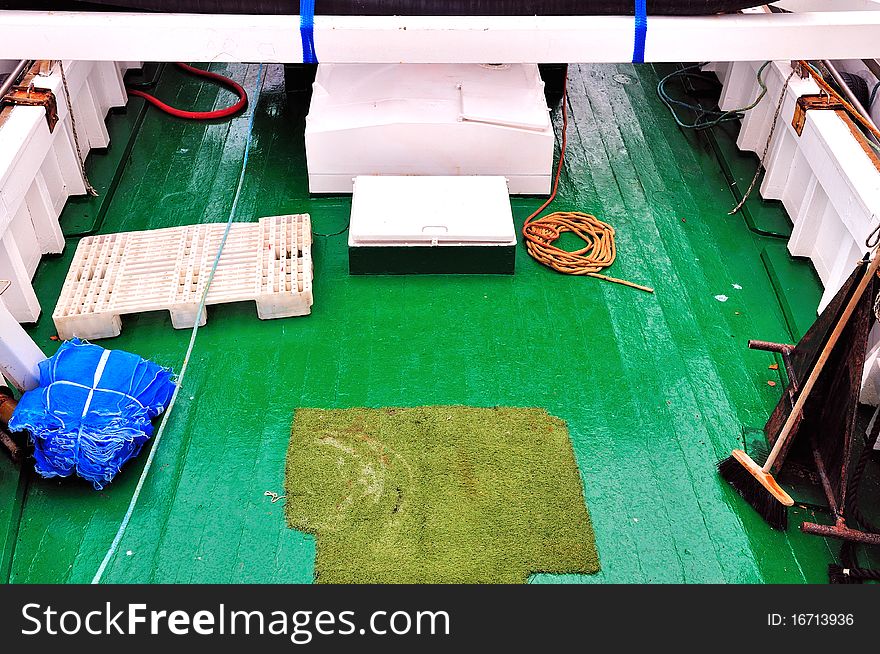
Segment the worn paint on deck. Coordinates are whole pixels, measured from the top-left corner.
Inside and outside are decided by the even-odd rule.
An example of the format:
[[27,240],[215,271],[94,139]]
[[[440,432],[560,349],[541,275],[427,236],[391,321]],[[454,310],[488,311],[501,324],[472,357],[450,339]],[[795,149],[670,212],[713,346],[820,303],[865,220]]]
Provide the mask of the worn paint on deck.
[[[769,354],[746,349],[747,339],[793,340],[760,254],[779,241],[751,233],[740,218],[726,215],[733,201],[717,161],[704,140],[677,130],[653,92],[657,77],[651,67],[573,66],[570,88],[570,145],[556,208],[588,210],[617,228],[618,260],[609,273],[656,287],[653,295],[592,279],[565,277],[540,267],[520,247],[514,277],[349,277],[345,235],[315,238],[315,306],[310,317],[260,322],[249,305],[214,306],[197,343],[185,385],[128,532],[105,576],[107,582],[307,582],[313,578],[313,537],[286,528],[282,503],[272,503],[264,491],[282,491],[285,455],[293,408],[448,404],[538,406],[567,421],[594,524],[603,570],[593,577],[537,575],[534,581],[621,582],[822,582],[838,547],[796,531],[803,514],[795,510],[788,534],[772,532],[717,477],[714,464],[740,442],[742,425],[761,426],[782,391]],[[248,116],[221,123],[184,123],[150,110],[138,132],[100,231],[113,232],[225,220],[241,161]],[[142,456],[103,494],[78,481],[29,479],[20,522],[4,557],[11,582],[86,582],[91,579],[120,522],[143,462]],[[303,148],[304,100],[284,95],[280,69],[272,66],[259,107],[251,162],[240,205],[239,220],[309,211],[316,233],[335,233],[348,221],[349,198],[309,198]],[[166,313],[127,318],[122,337],[102,342],[178,368],[190,333],[172,329]],[[71,241],[63,256],[43,261],[35,279],[44,315],[31,332],[42,348],[53,352],[51,312],[75,247]],[[178,105],[209,109],[229,98],[168,68],[156,93]],[[818,302],[820,287],[807,264],[788,260],[781,264],[806,280],[795,303],[803,314]],[[10,463],[0,456],[0,507],[20,487]],[[213,66],[253,89],[256,66]],[[519,223],[540,201],[517,198],[513,206]]]

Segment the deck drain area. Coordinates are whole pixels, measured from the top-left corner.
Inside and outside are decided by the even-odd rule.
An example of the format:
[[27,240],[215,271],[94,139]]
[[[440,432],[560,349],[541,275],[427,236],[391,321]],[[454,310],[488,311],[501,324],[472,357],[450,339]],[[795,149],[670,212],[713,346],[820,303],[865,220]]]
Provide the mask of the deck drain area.
[[[84,238],[79,243],[53,316],[59,337],[66,340],[75,337],[93,339],[117,336],[121,333],[121,315],[161,310],[169,310],[173,326],[178,329],[193,328],[201,298],[226,227],[226,223],[212,223],[145,231],[100,235]],[[307,315],[313,302],[312,284],[311,229],[309,214],[262,217],[255,223],[233,223],[206,300],[206,305],[255,300],[259,318],[268,319]],[[206,310],[199,324],[205,324]]]

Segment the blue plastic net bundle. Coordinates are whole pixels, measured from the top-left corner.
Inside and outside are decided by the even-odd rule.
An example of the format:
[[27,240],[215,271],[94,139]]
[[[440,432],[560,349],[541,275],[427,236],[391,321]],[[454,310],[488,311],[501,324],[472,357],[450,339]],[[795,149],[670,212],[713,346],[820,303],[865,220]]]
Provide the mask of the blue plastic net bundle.
[[98,491],[109,483],[127,461],[136,456],[154,431],[151,420],[163,412],[171,399],[175,385],[172,371],[127,352],[110,350],[75,339],[62,344],[55,355],[40,364],[40,386],[22,396],[9,424],[11,430],[29,432],[34,444],[35,470],[44,477],[65,477],[75,474],[89,481]]

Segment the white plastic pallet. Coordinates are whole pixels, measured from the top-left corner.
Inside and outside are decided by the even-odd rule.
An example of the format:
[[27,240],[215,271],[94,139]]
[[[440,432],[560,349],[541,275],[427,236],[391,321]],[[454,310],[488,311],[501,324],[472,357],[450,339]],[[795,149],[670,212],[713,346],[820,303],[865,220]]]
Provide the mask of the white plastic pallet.
[[[59,337],[66,339],[77,337],[91,339],[111,337],[121,334],[121,315],[161,310],[169,310],[174,328],[190,328],[194,325],[201,297],[225,229],[223,222],[145,231],[93,236],[80,240],[53,316]],[[233,223],[206,300],[206,305],[255,300],[260,319],[307,315],[313,302],[312,286],[311,229],[309,214],[263,217],[256,223]],[[205,324],[206,315],[204,311],[200,324]]]

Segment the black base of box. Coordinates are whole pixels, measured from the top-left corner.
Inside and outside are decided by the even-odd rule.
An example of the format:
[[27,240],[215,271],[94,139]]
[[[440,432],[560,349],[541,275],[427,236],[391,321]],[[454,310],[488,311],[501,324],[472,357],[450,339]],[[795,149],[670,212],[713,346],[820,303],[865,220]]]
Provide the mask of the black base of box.
[[352,275],[443,274],[514,274],[516,245],[502,245],[500,246],[349,246],[349,270]]

